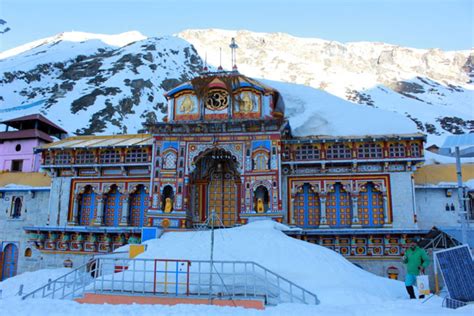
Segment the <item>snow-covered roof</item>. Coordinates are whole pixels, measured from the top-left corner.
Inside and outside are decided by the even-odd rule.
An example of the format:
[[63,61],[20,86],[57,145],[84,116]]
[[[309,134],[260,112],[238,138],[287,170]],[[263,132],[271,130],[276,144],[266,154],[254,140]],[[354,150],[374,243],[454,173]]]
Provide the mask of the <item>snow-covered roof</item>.
[[263,82],[279,91],[285,103],[285,116],[288,117],[292,130],[292,135],[296,137],[302,137],[328,135],[332,137],[339,136],[348,136],[352,138],[357,137],[371,135],[397,135],[404,134],[415,135],[420,135],[415,123],[403,115],[393,112],[363,105],[356,104],[337,97],[324,91],[306,86],[275,81],[263,80]]

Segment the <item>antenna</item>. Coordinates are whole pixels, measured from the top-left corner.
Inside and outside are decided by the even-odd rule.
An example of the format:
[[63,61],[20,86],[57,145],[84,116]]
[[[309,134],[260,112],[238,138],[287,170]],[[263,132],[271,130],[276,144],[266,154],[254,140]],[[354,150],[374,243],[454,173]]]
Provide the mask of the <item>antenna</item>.
[[231,43],[229,46],[231,49],[231,61],[232,69],[233,71],[237,71],[236,54],[236,49],[239,48],[235,41],[235,38],[233,37],[232,36]]
[[218,69],[220,71],[224,70],[223,69],[222,64],[222,48],[218,48],[220,49],[220,63]]
[[205,61],[204,65],[203,72],[208,72],[207,57],[207,51],[205,54]]

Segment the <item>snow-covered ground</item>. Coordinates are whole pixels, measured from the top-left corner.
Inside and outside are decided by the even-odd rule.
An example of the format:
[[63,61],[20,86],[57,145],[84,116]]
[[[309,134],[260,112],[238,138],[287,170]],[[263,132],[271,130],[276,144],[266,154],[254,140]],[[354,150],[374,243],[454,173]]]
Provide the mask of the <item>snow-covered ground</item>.
[[56,269],[45,269],[33,272],[26,272],[11,278],[5,280],[0,283],[0,289],[2,292],[1,298],[4,299],[11,298],[17,296],[20,289],[21,285],[23,285],[23,295],[28,293],[42,286],[47,283],[49,279],[53,280],[71,271],[71,269],[67,268],[58,268]]
[[[237,228],[218,230],[215,234],[215,260],[253,260],[317,294],[321,301],[320,305],[314,306],[298,304],[283,304],[260,311],[235,307],[221,307],[201,305],[181,305],[171,306],[149,305],[98,305],[80,304],[70,301],[51,300],[39,299],[22,301],[17,297],[8,297],[0,300],[0,309],[4,315],[104,315],[292,315],[404,315],[474,315],[474,305],[455,310],[442,308],[442,298],[434,297],[426,301],[408,299],[402,282],[376,276],[358,268],[338,254],[323,247],[288,237],[280,231],[286,226],[270,221],[261,221]],[[160,239],[147,241],[147,250],[139,258],[158,258],[209,259],[210,231],[199,232],[178,232],[166,233]],[[0,284],[4,291],[17,288],[27,280],[31,280],[37,286],[40,280],[48,280],[53,270],[41,270],[36,272],[17,276]]]

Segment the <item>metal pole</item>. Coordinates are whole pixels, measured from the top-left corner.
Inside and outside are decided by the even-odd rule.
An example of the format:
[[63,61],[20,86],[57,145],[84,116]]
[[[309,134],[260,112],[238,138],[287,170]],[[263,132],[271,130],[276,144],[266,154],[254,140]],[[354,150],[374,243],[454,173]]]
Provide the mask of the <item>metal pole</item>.
[[467,215],[465,208],[464,197],[462,177],[462,172],[459,147],[455,146],[456,162],[456,167],[458,191],[459,211],[460,220],[461,224],[461,238],[463,244],[467,244],[466,214]]
[[209,289],[209,302],[212,306],[212,302],[213,278],[213,274],[212,276],[213,270],[213,261],[214,241],[214,222],[215,210],[212,210],[211,215],[211,222],[210,220],[211,226],[211,240],[210,259],[210,270]]

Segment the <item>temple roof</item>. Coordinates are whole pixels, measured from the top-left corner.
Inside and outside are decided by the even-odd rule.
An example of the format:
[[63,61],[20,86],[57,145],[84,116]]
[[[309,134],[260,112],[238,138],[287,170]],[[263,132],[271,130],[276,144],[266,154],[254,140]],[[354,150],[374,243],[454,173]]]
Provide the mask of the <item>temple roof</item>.
[[36,129],[40,130],[49,135],[56,135],[67,134],[67,131],[66,131],[40,114],[33,114],[0,122],[1,123],[19,130]]
[[113,147],[145,146],[152,145],[153,139],[152,135],[148,134],[133,134],[129,135],[121,135],[99,136],[78,136],[70,137],[54,143],[45,145],[39,149],[53,149],[76,148],[90,148]]
[[200,96],[202,92],[207,91],[212,88],[223,88],[223,89],[235,91],[242,88],[253,88],[265,94],[272,94],[274,97],[274,111],[277,112],[284,113],[284,104],[279,92],[275,89],[259,81],[241,74],[237,71],[219,71],[217,72],[210,72],[202,74],[194,78],[190,81],[185,82],[172,89],[163,95],[168,99],[170,99],[179,92],[189,90],[193,91],[196,95]]
[[4,132],[0,132],[0,140],[9,140],[30,139],[40,139],[46,142],[50,143],[54,141],[53,138],[46,133],[40,130],[36,129],[27,129],[25,130],[12,131]]

